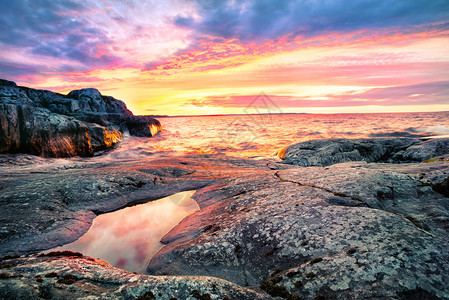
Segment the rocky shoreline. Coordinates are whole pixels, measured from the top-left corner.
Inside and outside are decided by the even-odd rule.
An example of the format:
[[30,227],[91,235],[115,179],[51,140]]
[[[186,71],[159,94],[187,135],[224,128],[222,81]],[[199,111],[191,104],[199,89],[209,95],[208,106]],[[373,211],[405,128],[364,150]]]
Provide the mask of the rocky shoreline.
[[64,95],[44,90],[39,90],[17,86],[14,82],[0,79],[0,153],[26,153],[48,157],[93,156],[95,152],[109,149],[119,142],[125,135],[151,137],[162,129],[160,121],[148,116],[135,116],[127,108],[124,102],[109,96],[104,96],[96,89],[90,88],[72,91],[68,95]]
[[[23,295],[22,299],[66,299],[82,297],[132,299],[145,294],[150,299],[332,299],[386,298],[391,299],[449,299],[449,204],[447,196],[449,179],[448,140],[365,139],[344,141],[345,145],[373,144],[381,152],[384,145],[408,144],[402,153],[414,146],[427,162],[400,163],[382,162],[349,161],[358,146],[341,147],[342,140],[309,142],[306,154],[304,144],[295,145],[288,149],[284,163],[236,158],[220,155],[193,155],[159,158],[146,157],[106,163],[93,158],[80,161],[16,164],[22,155],[10,156],[0,162],[1,243],[0,254],[7,257],[1,261],[0,297],[13,299],[11,295]],[[193,197],[201,209],[187,217],[161,239],[165,245],[149,262],[146,275],[130,273],[110,266],[104,262],[76,254],[41,256],[33,254],[77,239],[85,233],[96,215],[139,203],[155,200],[185,190],[197,190]],[[303,167],[297,162],[322,162],[330,150],[333,157],[341,157],[343,162]],[[300,165],[287,164],[289,155]],[[64,283],[65,277],[72,279],[70,284]],[[55,278],[44,276],[56,272]]]
[[[222,155],[189,155],[157,158],[150,156],[120,160],[83,159],[61,160],[43,157],[93,156],[97,152],[111,148],[126,135],[152,137],[162,128],[158,121],[148,116],[134,116],[122,101],[101,94],[97,89],[76,90],[65,95],[18,86],[12,82],[0,80],[0,153],[0,194],[0,299],[105,299],[351,299],[371,298],[394,299],[449,299],[449,139],[388,138],[315,140],[289,146],[278,153],[283,161],[241,159]],[[106,262],[72,252],[38,253],[76,240],[86,232],[97,215],[165,197],[186,190],[197,190],[193,196],[200,209],[183,220],[162,238],[163,247],[146,266],[147,274],[135,274],[111,266]]]

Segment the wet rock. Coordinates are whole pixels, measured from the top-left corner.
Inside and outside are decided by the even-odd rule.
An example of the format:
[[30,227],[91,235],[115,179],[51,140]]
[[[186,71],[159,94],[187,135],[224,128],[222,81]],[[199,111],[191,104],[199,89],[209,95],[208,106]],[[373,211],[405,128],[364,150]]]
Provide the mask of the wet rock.
[[377,139],[357,139],[353,140],[347,139],[314,140],[301,143],[290,146],[283,150],[279,155],[286,163],[307,167],[312,166],[327,166],[342,162],[357,161],[389,163],[420,162],[427,160],[433,157],[449,153],[449,139],[434,139],[423,141],[418,139],[404,138],[379,138]]
[[154,119],[150,117],[143,117],[129,116],[126,121],[126,125],[129,130],[129,133],[134,136],[149,137],[156,135],[160,131],[162,127],[159,121]]
[[112,97],[104,96],[97,90],[92,88],[72,91],[66,96],[48,91],[31,89],[24,87],[17,87],[14,83],[3,80],[0,85],[0,152],[15,153],[27,153],[49,157],[79,156],[91,156],[95,152],[109,148],[118,142],[123,138],[123,133],[130,133],[131,135],[149,137],[153,136],[162,129],[161,124],[156,120],[148,116],[135,116],[128,110],[123,102]]

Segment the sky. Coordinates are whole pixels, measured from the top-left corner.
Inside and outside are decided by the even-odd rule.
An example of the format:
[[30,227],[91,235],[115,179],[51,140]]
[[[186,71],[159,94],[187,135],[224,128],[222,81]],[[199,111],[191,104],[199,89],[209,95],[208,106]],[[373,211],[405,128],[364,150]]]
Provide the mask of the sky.
[[279,112],[318,113],[434,111],[449,111],[449,0],[227,0],[82,0],[0,0],[0,78],[12,80],[19,85],[65,93],[75,89],[91,87],[99,89],[103,95],[109,95],[124,101],[135,114],[174,115],[245,113],[259,95],[265,95]]

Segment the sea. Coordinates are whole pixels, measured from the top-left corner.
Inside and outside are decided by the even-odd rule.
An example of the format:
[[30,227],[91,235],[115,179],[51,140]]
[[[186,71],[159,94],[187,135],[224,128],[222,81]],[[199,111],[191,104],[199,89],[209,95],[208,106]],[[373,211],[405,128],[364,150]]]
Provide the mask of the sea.
[[374,113],[352,114],[258,114],[236,115],[176,117],[164,117],[158,118],[164,129],[152,138],[128,138],[104,156],[115,159],[135,158],[148,155],[180,155],[188,153],[224,154],[233,156],[257,159],[264,158],[275,158],[279,150],[293,144],[316,139],[347,138],[414,137],[418,138],[423,137],[449,136],[449,112],[417,112],[412,113]]

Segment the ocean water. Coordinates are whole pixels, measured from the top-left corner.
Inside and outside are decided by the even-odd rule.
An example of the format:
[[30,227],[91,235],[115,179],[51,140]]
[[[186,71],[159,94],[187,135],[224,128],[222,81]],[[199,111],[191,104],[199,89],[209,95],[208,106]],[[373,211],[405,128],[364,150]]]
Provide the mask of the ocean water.
[[153,138],[129,138],[104,156],[109,158],[118,159],[134,158],[144,155],[174,155],[186,153],[222,153],[233,156],[257,158],[273,158],[280,149],[293,144],[314,139],[343,138],[396,137],[420,137],[449,135],[449,112],[423,113],[340,114],[264,114],[221,116],[173,117],[158,118],[163,126],[163,131]]

